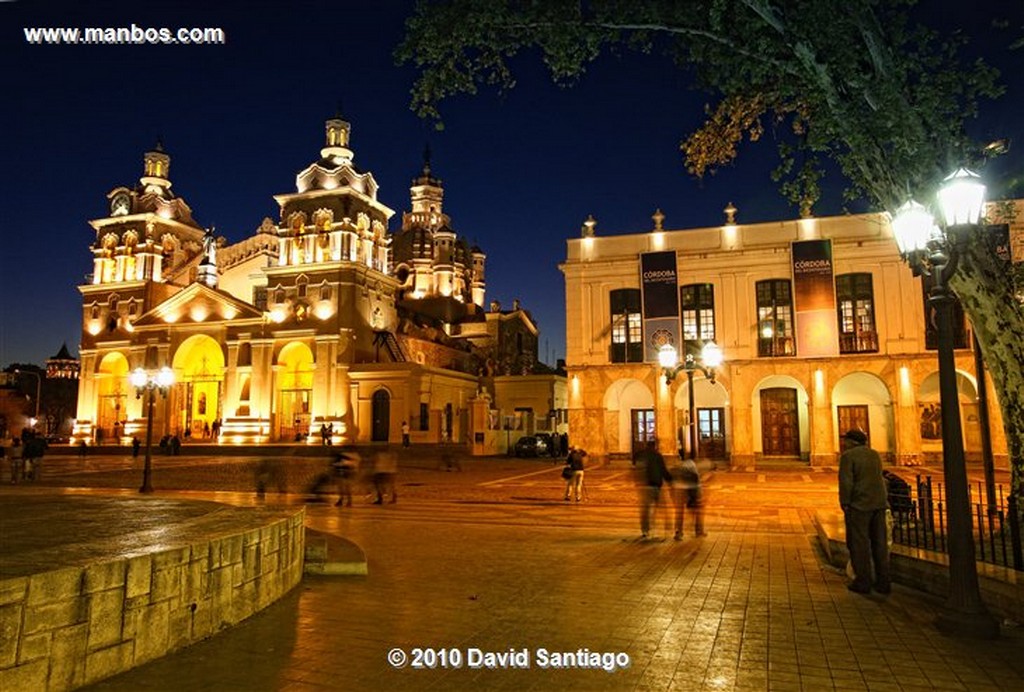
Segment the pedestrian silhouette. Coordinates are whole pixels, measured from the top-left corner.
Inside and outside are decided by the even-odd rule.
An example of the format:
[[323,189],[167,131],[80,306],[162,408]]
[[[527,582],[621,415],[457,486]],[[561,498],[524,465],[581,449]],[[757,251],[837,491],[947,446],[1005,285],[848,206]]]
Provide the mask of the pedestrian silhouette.
[[695,535],[699,537],[705,535],[703,519],[703,501],[700,475],[694,459],[684,458],[680,454],[680,464],[672,475],[672,492],[675,509],[675,527],[674,540],[683,540],[684,516],[688,509],[693,519],[695,530]]
[[867,594],[874,588],[879,594],[891,593],[890,566],[886,517],[887,503],[887,489],[880,455],[867,445],[867,434],[860,430],[851,429],[842,436],[849,446],[840,456],[839,471],[839,501],[845,517],[846,541],[855,578],[847,587],[855,593]]
[[641,538],[646,539],[650,537],[653,520],[660,502],[661,490],[663,485],[672,480],[663,457],[657,450],[656,443],[648,443],[634,458],[633,462],[636,470],[636,475],[639,494]]

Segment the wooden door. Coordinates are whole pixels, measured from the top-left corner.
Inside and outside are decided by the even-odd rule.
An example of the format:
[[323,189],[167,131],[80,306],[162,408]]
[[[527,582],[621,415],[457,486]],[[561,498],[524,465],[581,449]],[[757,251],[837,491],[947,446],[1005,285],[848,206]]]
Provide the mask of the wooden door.
[[700,458],[720,460],[726,458],[724,423],[724,408],[702,408],[697,410],[698,428],[698,454]]
[[799,420],[797,406],[797,391],[791,388],[768,388],[760,391],[763,452],[764,456],[778,456],[791,457],[800,455]]
[[372,441],[377,442],[385,442],[389,441],[390,422],[390,397],[387,391],[383,390],[378,390],[373,394],[372,401]]
[[841,436],[848,431],[853,429],[860,430],[866,433],[870,442],[869,414],[867,405],[846,405],[842,406],[837,406],[838,422],[838,434]]
[[631,451],[634,455],[638,452],[647,449],[656,443],[656,431],[654,413],[654,409],[631,409],[631,427],[632,435]]

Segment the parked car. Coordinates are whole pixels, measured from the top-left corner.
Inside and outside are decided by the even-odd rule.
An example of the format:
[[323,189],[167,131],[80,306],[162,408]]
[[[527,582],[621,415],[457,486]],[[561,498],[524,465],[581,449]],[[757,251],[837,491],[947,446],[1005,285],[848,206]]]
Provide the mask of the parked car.
[[556,456],[558,447],[550,433],[536,433],[536,437],[543,442],[546,447],[545,455]]
[[543,440],[536,436],[525,436],[516,441],[514,448],[514,454],[518,457],[525,457],[530,456],[534,457],[546,455],[548,452],[548,446]]

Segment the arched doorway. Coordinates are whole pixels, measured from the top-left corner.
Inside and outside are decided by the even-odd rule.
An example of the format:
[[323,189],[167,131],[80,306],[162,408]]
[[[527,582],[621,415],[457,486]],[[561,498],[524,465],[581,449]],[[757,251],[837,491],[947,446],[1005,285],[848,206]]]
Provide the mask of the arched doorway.
[[389,442],[390,420],[390,395],[385,389],[379,389],[372,395],[372,435],[371,440],[375,442]]
[[184,341],[175,352],[172,363],[177,381],[172,398],[173,405],[172,430],[188,439],[198,440],[210,437],[214,421],[221,419],[221,391],[225,360],[221,345],[208,335],[193,335]]
[[[940,453],[942,448],[942,408],[940,398],[939,372],[933,372],[922,380],[917,392],[918,408],[918,424],[923,453]],[[980,453],[981,443],[981,432],[978,413],[977,392],[975,381],[964,373],[956,371],[957,396],[965,449],[966,452]]]
[[123,432],[123,426],[126,416],[127,393],[129,389],[128,375],[130,366],[127,359],[121,352],[112,352],[105,355],[100,362],[96,372],[98,398],[96,412],[96,438],[97,444],[104,442],[117,444]]
[[632,456],[635,451],[657,441],[655,418],[654,398],[651,392],[643,382],[635,379],[623,379],[617,381],[607,389],[604,397],[605,415],[604,433],[606,438],[606,448],[610,454],[628,454]]
[[[694,392],[694,417],[697,427],[697,457],[704,459],[723,460],[728,458],[726,415],[729,405],[729,398],[727,390],[721,381],[712,382],[704,377],[695,377],[693,382]],[[679,426],[677,430],[679,448],[689,454],[691,436],[688,426],[690,422],[688,381],[682,377],[682,381],[675,394],[674,405]]]
[[301,342],[291,342],[282,348],[278,358],[279,371],[277,381],[277,439],[285,441],[300,441],[308,435],[311,421],[310,407],[312,394],[314,367],[314,360],[312,352],[308,346]]
[[832,396],[835,418],[835,450],[841,450],[838,442],[839,436],[851,429],[859,429],[868,434],[870,446],[885,457],[894,457],[896,448],[896,438],[891,395],[884,382],[875,374],[863,372],[855,372],[845,376],[838,381],[833,389]]

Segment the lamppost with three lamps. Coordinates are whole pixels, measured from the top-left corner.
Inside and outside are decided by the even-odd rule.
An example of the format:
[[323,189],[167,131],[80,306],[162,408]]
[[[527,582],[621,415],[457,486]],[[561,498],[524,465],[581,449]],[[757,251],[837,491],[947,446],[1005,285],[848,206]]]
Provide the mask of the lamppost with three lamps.
[[143,479],[143,483],[139,490],[140,493],[149,493],[153,492],[151,480],[151,452],[155,396],[158,391],[165,398],[169,389],[174,384],[174,371],[165,365],[159,371],[149,372],[142,368],[138,368],[131,373],[130,380],[136,391],[136,398],[140,398],[145,394],[147,398],[147,420]]
[[938,335],[938,349],[943,465],[946,490],[950,592],[946,603],[948,610],[938,616],[937,626],[944,632],[986,638],[998,636],[999,628],[997,620],[989,614],[980,596],[960,415],[953,342],[953,297],[948,282],[956,271],[960,249],[973,228],[978,226],[984,202],[985,187],[978,175],[962,167],[945,179],[937,195],[945,225],[941,230],[925,207],[910,199],[897,212],[892,222],[893,231],[902,257],[912,269],[915,276],[923,274],[933,278],[928,300],[933,307]]
[[693,382],[694,373],[699,370],[713,384],[715,383],[716,371],[723,361],[723,354],[721,349],[713,340],[705,343],[702,348],[698,359],[691,353],[687,353],[682,361],[678,361],[678,351],[670,344],[664,344],[659,350],[659,362],[665,377],[666,384],[671,383],[680,372],[685,372],[687,377],[688,393],[689,440],[689,459],[696,459],[697,441],[697,422],[695,418],[695,400]]

